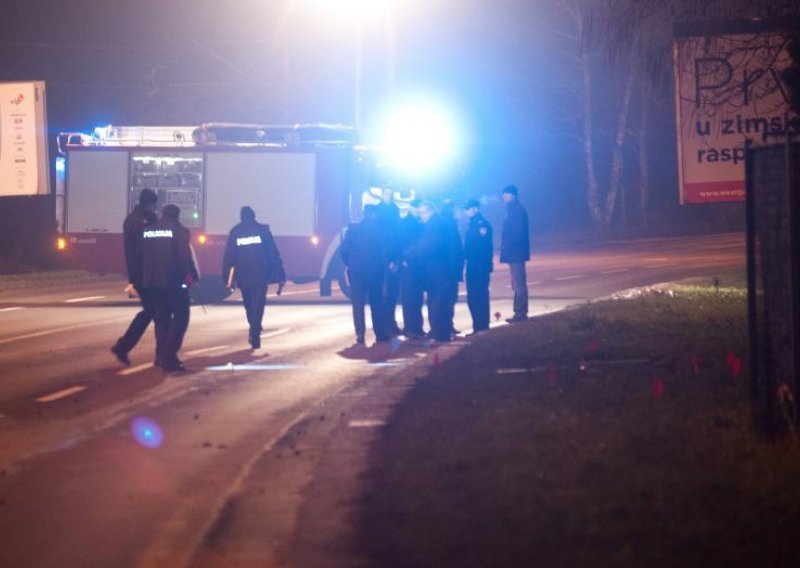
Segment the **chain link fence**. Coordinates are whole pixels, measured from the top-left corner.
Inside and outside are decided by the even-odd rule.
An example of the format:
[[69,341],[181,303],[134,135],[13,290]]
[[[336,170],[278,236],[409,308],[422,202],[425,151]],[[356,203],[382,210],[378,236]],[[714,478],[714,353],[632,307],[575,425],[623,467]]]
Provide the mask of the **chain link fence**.
[[795,432],[797,420],[797,403],[800,357],[800,143],[788,142],[747,148],[747,221],[750,369],[750,393],[757,425],[771,438]]

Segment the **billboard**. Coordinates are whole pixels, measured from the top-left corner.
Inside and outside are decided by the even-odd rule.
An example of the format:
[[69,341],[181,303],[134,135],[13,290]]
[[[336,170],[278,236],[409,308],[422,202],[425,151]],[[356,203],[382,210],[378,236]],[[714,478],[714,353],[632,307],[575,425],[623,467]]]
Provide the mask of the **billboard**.
[[779,73],[791,63],[785,48],[789,38],[788,34],[762,31],[708,35],[680,35],[677,29],[674,45],[674,61],[680,185],[680,200],[682,204],[745,201],[745,141],[761,141],[769,136],[780,136],[799,129],[788,109],[788,96]]
[[22,83],[0,83],[0,196],[41,195],[49,194],[49,184],[46,130],[45,103],[45,89],[44,82],[26,82]]

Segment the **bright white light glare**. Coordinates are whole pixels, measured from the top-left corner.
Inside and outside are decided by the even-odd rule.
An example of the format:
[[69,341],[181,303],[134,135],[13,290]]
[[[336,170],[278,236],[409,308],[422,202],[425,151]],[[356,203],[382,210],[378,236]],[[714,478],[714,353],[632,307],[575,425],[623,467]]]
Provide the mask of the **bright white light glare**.
[[313,10],[326,13],[341,20],[354,21],[363,20],[377,17],[383,15],[392,11],[406,0],[303,0],[303,4]]
[[383,145],[387,158],[392,165],[408,172],[424,173],[442,166],[455,155],[457,140],[455,121],[444,108],[432,103],[419,102],[406,105],[395,110],[387,118],[383,136]]

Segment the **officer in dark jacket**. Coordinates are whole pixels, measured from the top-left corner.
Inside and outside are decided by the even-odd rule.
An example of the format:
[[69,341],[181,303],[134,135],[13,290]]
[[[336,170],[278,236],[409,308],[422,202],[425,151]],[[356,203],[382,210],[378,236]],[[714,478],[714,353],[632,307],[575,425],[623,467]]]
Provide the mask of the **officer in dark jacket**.
[[408,211],[401,221],[400,228],[400,247],[402,251],[400,267],[400,282],[402,310],[404,327],[403,334],[407,339],[421,339],[425,336],[422,310],[424,302],[424,269],[410,253],[422,234],[423,225],[419,218],[419,212],[420,200],[413,200],[410,204]]
[[363,344],[365,340],[365,304],[369,301],[374,334],[378,342],[386,341],[390,338],[385,319],[386,313],[382,292],[385,274],[386,261],[385,252],[381,247],[380,228],[376,219],[377,209],[375,205],[366,205],[362,222],[350,225],[340,249],[342,259],[347,267],[348,278],[350,283],[353,319],[357,343]]
[[286,278],[281,256],[268,225],[257,223],[255,213],[251,207],[243,206],[240,212],[240,221],[230,232],[227,240],[222,269],[223,278],[228,286],[238,285],[241,291],[249,328],[249,343],[255,349],[260,348],[260,336],[268,283],[279,283],[278,294],[282,289]]
[[142,308],[136,315],[125,332],[110,349],[119,360],[126,365],[130,364],[128,354],[138,342],[155,315],[155,307],[153,299],[146,293],[142,283],[142,233],[145,227],[155,224],[158,220],[155,212],[157,201],[157,194],[149,188],[143,188],[139,194],[138,203],[133,210],[125,219],[123,225],[123,242],[129,283],[135,290],[140,300]]
[[155,301],[156,351],[155,364],[162,367],[165,371],[180,371],[184,369],[177,355],[188,327],[190,310],[189,287],[200,278],[193,260],[189,232],[179,221],[180,211],[177,206],[171,204],[164,207],[161,220],[143,230],[142,252],[143,268],[143,285],[147,294],[151,294]]
[[449,243],[447,227],[430,202],[423,202],[419,207],[419,214],[424,227],[418,241],[409,248],[409,257],[423,269],[425,290],[428,298],[428,312],[431,338],[439,342],[447,342],[451,341],[452,321],[449,316],[449,300],[453,276],[449,258]]
[[509,324],[527,320],[528,314],[528,293],[525,263],[530,259],[529,229],[528,216],[524,207],[519,203],[517,186],[509,185],[503,189],[502,196],[507,208],[507,212],[502,227],[500,263],[508,263],[514,295],[513,306],[514,316],[506,320]]
[[[451,272],[450,288],[446,299],[448,307],[448,319],[452,323],[455,313],[455,306],[458,301],[459,289],[459,282],[463,281],[464,265],[464,253],[461,236],[456,218],[455,205],[451,199],[445,199],[442,203],[440,210],[440,215],[445,224],[447,230],[448,250],[448,259]],[[452,326],[451,332],[454,336],[460,332]]]
[[490,315],[490,275],[493,269],[493,260],[492,227],[481,214],[479,208],[480,204],[477,200],[471,199],[464,204],[465,215],[470,219],[464,242],[464,253],[466,264],[466,282],[467,302],[473,322],[473,334],[489,329]]
[[381,231],[382,247],[385,252],[387,265],[384,270],[383,298],[384,312],[384,319],[388,332],[394,335],[399,335],[400,331],[396,318],[396,311],[400,290],[401,234],[401,219],[399,207],[394,201],[394,191],[390,188],[383,188],[381,202],[377,204],[376,218]]

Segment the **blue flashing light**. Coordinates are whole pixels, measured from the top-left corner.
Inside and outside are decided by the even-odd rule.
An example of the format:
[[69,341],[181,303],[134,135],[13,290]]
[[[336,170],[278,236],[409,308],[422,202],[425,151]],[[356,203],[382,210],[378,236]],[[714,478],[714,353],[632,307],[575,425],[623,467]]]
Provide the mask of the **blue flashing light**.
[[153,449],[161,446],[164,438],[163,433],[159,425],[152,419],[144,417],[137,417],[131,421],[131,432],[135,440],[141,445],[147,448]]
[[445,167],[458,153],[457,144],[461,137],[458,132],[457,122],[450,109],[441,104],[431,100],[417,99],[405,103],[395,108],[388,114],[383,128],[382,143],[388,161],[391,166],[410,175],[425,175]]
[[66,158],[62,157],[55,157],[55,170],[57,174],[62,175],[66,172]]

